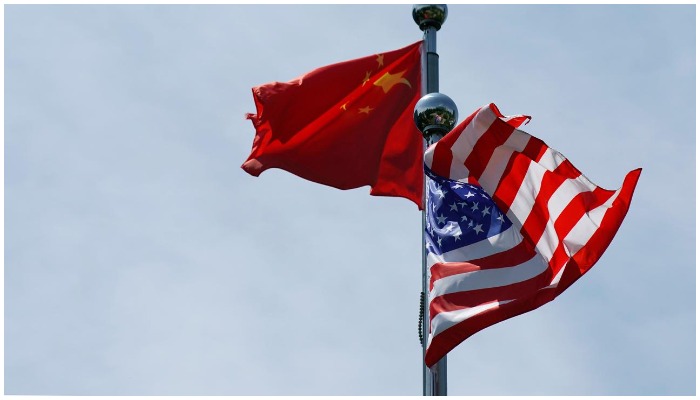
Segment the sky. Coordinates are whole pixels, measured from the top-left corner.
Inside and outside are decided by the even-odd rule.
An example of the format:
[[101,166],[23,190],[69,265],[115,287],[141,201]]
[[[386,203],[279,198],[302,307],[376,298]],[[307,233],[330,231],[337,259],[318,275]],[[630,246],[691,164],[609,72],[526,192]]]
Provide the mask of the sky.
[[[360,5],[4,5],[4,190],[4,394],[63,395],[418,395],[422,394],[422,356],[417,331],[421,270],[421,213],[406,199],[368,196],[369,187],[344,191],[309,182],[281,170],[268,170],[256,179],[239,168],[250,152],[255,129],[244,115],[255,110],[250,88],[270,81],[286,81],[324,65],[401,48],[422,38],[408,4]],[[478,332],[447,355],[449,395],[696,395],[695,205],[696,95],[695,5],[675,5],[449,5],[447,20],[437,35],[441,92],[453,98],[462,119],[491,101],[506,115],[527,114],[534,118],[524,129],[561,152],[592,181],[605,189],[617,189],[628,170],[644,168],[628,215],[607,251],[592,270],[550,304]]]

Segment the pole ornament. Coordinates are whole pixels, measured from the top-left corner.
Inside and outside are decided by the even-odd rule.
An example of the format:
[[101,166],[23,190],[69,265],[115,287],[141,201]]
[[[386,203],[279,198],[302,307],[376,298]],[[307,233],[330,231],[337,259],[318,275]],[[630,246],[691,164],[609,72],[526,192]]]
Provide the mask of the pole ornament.
[[429,27],[433,27],[437,30],[439,30],[447,17],[447,4],[417,4],[413,6],[413,19],[419,26],[422,31]]

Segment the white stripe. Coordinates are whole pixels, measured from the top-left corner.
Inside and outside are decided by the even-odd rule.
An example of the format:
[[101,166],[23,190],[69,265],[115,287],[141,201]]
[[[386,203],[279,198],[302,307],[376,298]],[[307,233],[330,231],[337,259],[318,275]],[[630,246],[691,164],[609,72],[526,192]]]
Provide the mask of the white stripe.
[[428,266],[438,263],[451,262],[461,262],[475,260],[507,250],[517,245],[523,240],[518,228],[513,225],[501,233],[475,243],[439,255],[431,253],[428,254]]
[[[458,152],[464,153],[464,156],[460,156],[463,162],[465,160],[478,141],[491,126],[497,118],[488,105],[486,105],[480,109],[468,126],[469,130],[465,129],[466,135],[462,134],[454,144],[452,148]],[[470,149],[466,152],[462,149]]]
[[575,197],[581,193],[590,192],[597,187],[590,188],[587,182],[581,180],[580,177],[575,179],[567,179],[554,191],[547,204],[551,220],[557,220],[561,214]]
[[581,183],[587,187],[592,191],[599,187],[598,186],[592,182],[585,175],[581,174],[576,179]]
[[550,171],[553,171],[567,159],[563,155],[555,150],[547,146],[545,151],[538,162],[542,166]]
[[469,172],[464,163],[466,159],[473,149],[476,143],[490,127],[496,119],[496,116],[487,105],[479,111],[458,137],[450,149],[453,155],[450,170],[450,179],[456,180],[466,178]]
[[505,301],[485,303],[479,306],[452,311],[439,313],[438,315],[431,319],[431,331],[428,343],[429,346],[433,338],[442,332],[465,320],[488,310],[496,309],[501,305],[511,302],[513,300],[505,300]]
[[428,168],[432,169],[433,158],[434,154],[434,149],[437,143],[434,143],[428,147],[424,153],[424,162],[428,167]]
[[547,203],[547,208],[550,214],[545,225],[544,230],[536,245],[537,250],[549,261],[552,257],[559,244],[560,240],[559,236],[554,224],[557,219],[575,197],[583,191],[589,191],[586,187],[581,185],[576,179],[567,179],[554,191]]
[[564,247],[568,255],[572,256],[578,252],[581,248],[585,246],[592,236],[598,229],[603,218],[607,210],[611,208],[614,201],[622,189],[618,189],[605,203],[583,215],[582,217],[563,240]]
[[510,121],[516,118],[522,117],[522,115],[518,115],[514,116],[506,116],[499,118],[502,120],[512,126],[514,126],[510,124]]
[[[556,150],[548,147],[538,162],[544,167],[551,171],[553,171],[560,166],[563,162],[567,160],[563,155]],[[580,175],[576,178],[580,184],[584,185],[590,192],[594,190],[598,187],[592,182],[584,175],[579,173]]]
[[545,226],[544,231],[542,235],[535,246],[538,252],[544,257],[548,260],[551,260],[555,251],[559,244],[559,240],[558,233],[555,228],[552,220],[548,220]]
[[541,186],[542,179],[546,170],[531,160],[524,178],[510,207],[507,214],[513,224],[521,228],[531,211]]
[[527,144],[531,137],[529,134],[515,129],[504,144],[496,148],[492,154],[482,174],[479,178],[479,181],[486,192],[492,197],[514,152],[522,152]]
[[[622,188],[617,191],[602,205],[591,211],[587,215],[591,218],[586,218],[586,215],[583,216],[564,240],[565,246],[565,250],[570,257],[588,242],[597,229],[590,230],[591,227],[598,228],[607,210],[611,208],[614,201],[621,191]],[[549,285],[538,290],[552,289],[557,287],[565,270],[568,266],[568,260],[552,279]],[[585,239],[584,245],[578,244],[574,244],[574,236],[580,240]]]
[[466,167],[463,162],[460,162],[453,157],[450,169],[450,179],[455,180],[459,180],[466,181],[469,175],[469,171]]
[[583,181],[579,178],[565,180],[553,193],[547,203],[547,208],[550,214],[546,224],[544,232],[537,244],[536,247],[546,259],[551,259],[555,250],[559,246],[560,239],[554,225],[563,212],[570,205],[572,200],[581,193],[590,192],[588,182]]
[[556,288],[558,285],[564,272],[568,265],[568,260],[557,273],[553,278],[549,286],[539,289],[540,291],[545,289]]
[[535,254],[532,258],[521,264],[511,267],[480,270],[447,276],[434,282],[434,286],[430,293],[430,297],[431,301],[437,297],[448,294],[467,291],[500,287],[522,282],[535,277],[539,275],[548,269],[548,264],[539,254]]
[[[597,187],[591,184],[585,177],[580,176],[574,179],[567,179],[554,191],[552,195],[547,201],[547,208],[549,212],[549,217],[546,223],[543,234],[540,238],[536,246],[537,250],[548,260],[552,257],[554,252],[559,245],[560,239],[554,225],[563,212],[570,204],[573,199],[581,193],[588,192]],[[522,184],[511,208],[515,219],[511,219],[511,222],[517,220],[519,224],[523,224],[530,213],[535,202],[534,200],[539,192],[541,186],[542,178],[546,172],[539,164],[531,163],[526,174],[526,179]],[[536,193],[530,197],[524,199],[522,195],[532,193],[526,189],[528,186],[536,188]],[[507,216],[511,217],[510,212]],[[531,175],[535,175],[534,179]]]

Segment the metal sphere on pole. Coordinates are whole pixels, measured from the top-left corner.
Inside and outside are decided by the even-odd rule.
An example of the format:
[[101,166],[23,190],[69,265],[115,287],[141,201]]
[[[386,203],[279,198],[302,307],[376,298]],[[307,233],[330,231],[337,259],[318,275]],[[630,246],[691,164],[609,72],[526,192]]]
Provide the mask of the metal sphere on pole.
[[414,108],[414,121],[419,130],[423,133],[424,140],[429,143],[433,143],[441,138],[451,131],[454,127],[458,118],[458,112],[457,107],[452,99],[445,95],[440,93],[429,93],[422,97],[416,104]]
[[423,31],[426,27],[431,26],[439,30],[447,17],[447,5],[443,4],[417,4],[413,6],[413,19]]
[[[441,28],[447,17],[447,5],[418,4],[413,6],[413,19],[424,32],[423,61],[424,59],[422,97],[414,110],[414,120],[429,145],[438,140],[449,132],[454,126],[458,116],[456,107],[453,101],[446,96],[439,93],[439,60],[436,43],[436,32]],[[445,356],[430,369],[425,366],[424,359],[427,343],[429,322],[429,305],[427,267],[427,259],[425,249],[426,210],[422,214],[422,310],[426,310],[421,317],[421,333],[423,352],[422,364],[423,368],[423,395],[447,395],[447,361]]]

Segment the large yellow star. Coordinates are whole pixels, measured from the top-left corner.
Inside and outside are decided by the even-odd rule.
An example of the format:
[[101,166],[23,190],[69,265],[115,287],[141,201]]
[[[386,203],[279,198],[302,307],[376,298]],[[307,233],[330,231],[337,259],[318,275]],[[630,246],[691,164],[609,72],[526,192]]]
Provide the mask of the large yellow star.
[[411,87],[410,82],[406,79],[402,77],[405,72],[405,70],[395,74],[391,74],[388,72],[374,82],[374,85],[382,87],[383,91],[386,93],[395,85],[401,83]]

